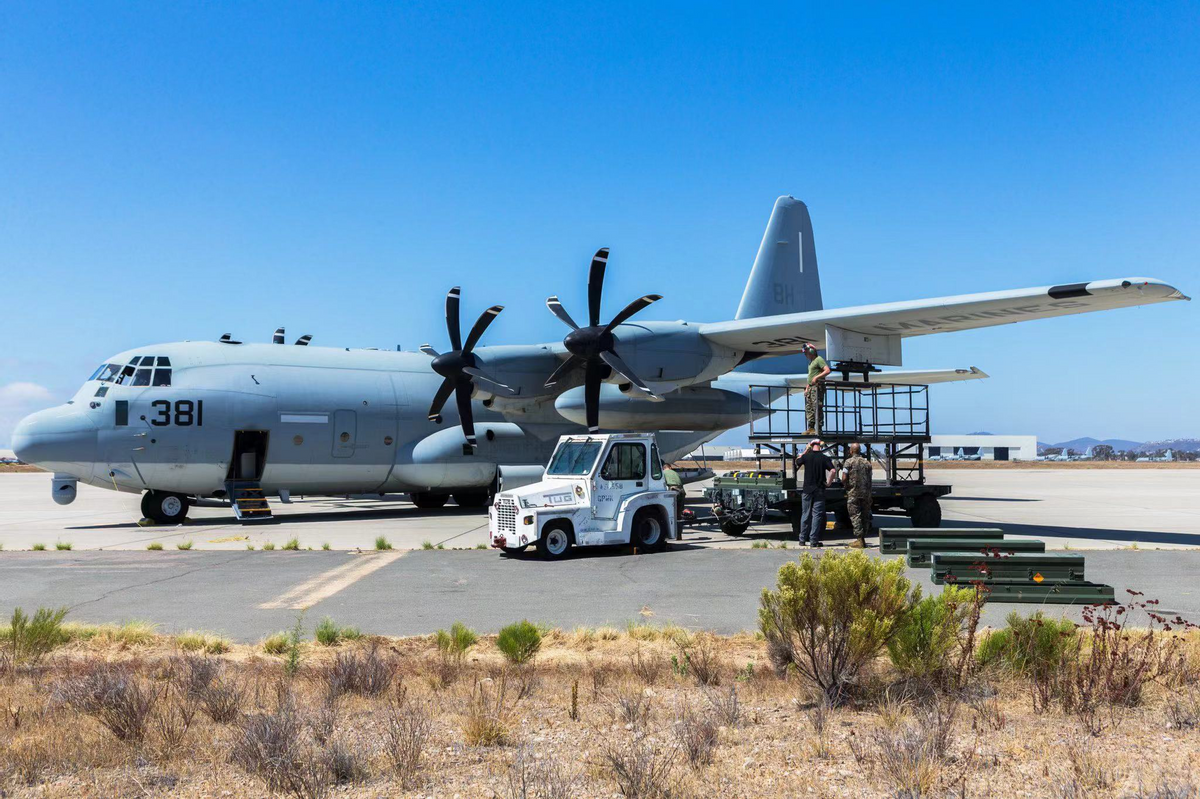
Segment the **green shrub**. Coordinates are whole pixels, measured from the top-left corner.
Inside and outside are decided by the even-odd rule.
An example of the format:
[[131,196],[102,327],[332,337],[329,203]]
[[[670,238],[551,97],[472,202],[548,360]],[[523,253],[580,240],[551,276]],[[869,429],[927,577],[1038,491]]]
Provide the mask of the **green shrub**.
[[967,622],[970,617],[975,597],[974,589],[946,585],[941,594],[920,598],[919,590],[914,593],[915,603],[902,617],[888,646],[888,652],[893,664],[906,677],[922,679],[938,679],[945,676],[954,667],[963,647]]
[[176,546],[178,550],[185,551],[191,550],[193,546],[193,542],[190,540],[182,542],[178,542]]
[[47,546],[43,543],[36,543],[32,545],[32,551],[45,551]]
[[477,641],[477,634],[460,622],[455,622],[451,627],[450,631],[439,629],[436,634],[435,638],[438,649],[441,654],[456,661],[461,661],[465,654]]
[[163,551],[163,545],[159,542],[152,542],[147,546],[147,550],[152,551]]
[[542,639],[539,629],[533,624],[526,620],[501,628],[497,640],[497,646],[509,661],[518,665],[526,663],[532,659],[540,648]]
[[293,537],[286,542],[281,548],[283,550],[294,551],[298,551],[300,548],[300,544],[297,538]]
[[386,537],[380,535],[375,540],[375,549],[381,551],[391,550],[393,547]]
[[264,653],[271,655],[283,655],[288,651],[290,632],[279,632],[268,636],[261,641],[260,645]]
[[1014,611],[1007,616],[1007,627],[992,632],[985,637],[976,651],[977,662],[984,666],[999,664],[1012,671],[1024,674],[1044,674],[1057,667],[1068,647],[1076,643],[1079,635],[1075,624],[1067,619],[1055,619],[1046,616],[1040,609],[1031,616],[1025,617]]
[[8,628],[0,628],[0,640],[4,643],[8,662],[14,667],[23,662],[35,663],[54,648],[68,642],[70,636],[63,626],[63,621],[68,611],[66,607],[53,610],[46,608],[39,608],[31,618],[18,607],[14,608]]
[[895,635],[898,624],[909,607],[910,581],[903,576],[905,566],[901,560],[881,561],[857,551],[846,553],[829,553],[816,560],[809,553],[779,569],[776,591],[763,589],[758,623],[767,643],[768,655],[778,674],[793,669],[822,692],[833,705],[845,702],[863,667],[881,653]]
[[327,542],[323,543],[322,542],[321,548],[322,550],[327,551],[331,550],[331,545]]
[[432,550],[435,548],[432,542],[426,540],[422,542],[421,546],[423,550]]
[[344,641],[357,640],[362,637],[362,633],[356,628],[339,625],[327,616],[315,628],[315,640],[320,644],[326,646],[335,646]]
[[73,549],[73,544],[69,542],[60,542],[55,543],[55,549],[59,551],[69,551]]
[[262,550],[267,551],[271,551],[275,550],[276,546],[273,542],[265,542],[262,546]]
[[223,654],[229,652],[232,646],[229,640],[221,636],[205,632],[187,631],[176,636],[176,642],[180,649],[186,652],[195,652],[202,651],[208,654]]

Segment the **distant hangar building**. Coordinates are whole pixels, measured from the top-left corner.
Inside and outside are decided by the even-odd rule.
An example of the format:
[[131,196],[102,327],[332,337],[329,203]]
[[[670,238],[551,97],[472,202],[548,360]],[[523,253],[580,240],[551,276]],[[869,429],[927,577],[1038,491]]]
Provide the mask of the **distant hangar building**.
[[1037,443],[1035,435],[995,435],[975,434],[973,435],[932,435],[930,444],[926,448],[926,457],[950,457],[961,455],[967,457],[980,456],[980,460],[1035,460],[1037,456]]

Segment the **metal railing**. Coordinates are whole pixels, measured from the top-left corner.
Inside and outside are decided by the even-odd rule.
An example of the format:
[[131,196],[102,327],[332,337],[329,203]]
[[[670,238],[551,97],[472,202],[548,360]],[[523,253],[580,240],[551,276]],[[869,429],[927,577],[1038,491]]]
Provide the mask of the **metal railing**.
[[[907,442],[927,442],[930,436],[928,386],[827,380],[820,389],[821,419],[816,431],[823,439],[884,443]],[[752,385],[749,389],[750,427],[749,440],[754,441],[774,441],[797,440],[807,436],[804,388]],[[770,412],[754,411],[757,404],[768,407]]]

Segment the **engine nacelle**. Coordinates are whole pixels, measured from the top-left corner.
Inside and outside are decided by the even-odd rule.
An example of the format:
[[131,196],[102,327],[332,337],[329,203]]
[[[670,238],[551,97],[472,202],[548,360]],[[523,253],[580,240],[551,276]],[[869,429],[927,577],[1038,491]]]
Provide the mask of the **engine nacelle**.
[[[661,402],[650,402],[636,393],[624,393],[616,386],[607,384],[601,387],[599,424],[602,428],[617,430],[721,430],[749,423],[752,403],[746,396],[729,391],[708,387],[685,387],[664,396]],[[565,418],[578,424],[586,424],[584,389],[577,388],[563,393],[555,400],[555,409]],[[756,416],[767,412],[761,403],[753,402],[753,411]]]

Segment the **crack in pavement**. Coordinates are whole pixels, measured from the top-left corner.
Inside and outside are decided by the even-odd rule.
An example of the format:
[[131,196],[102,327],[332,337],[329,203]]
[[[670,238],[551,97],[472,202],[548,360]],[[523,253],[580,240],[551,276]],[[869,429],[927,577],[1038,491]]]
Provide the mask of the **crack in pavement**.
[[205,570],[224,566],[230,563],[249,557],[251,553],[243,552],[234,557],[230,557],[215,564],[207,564],[176,574],[136,584],[121,586],[106,592],[98,597],[69,606],[69,611],[102,601],[116,594],[130,590],[167,582]]

